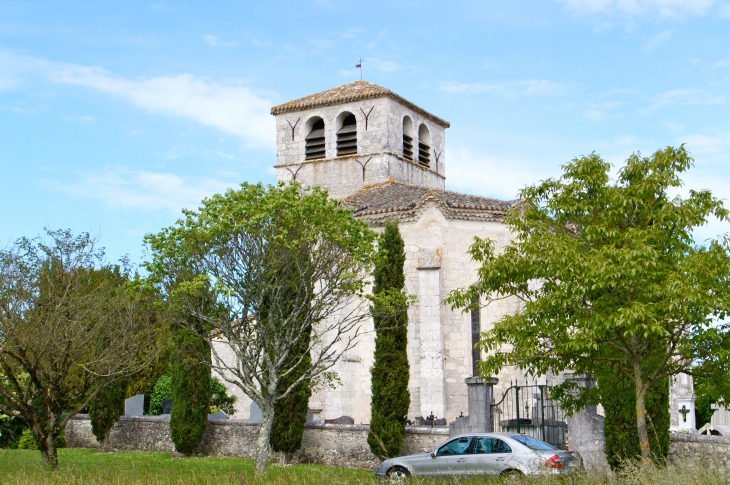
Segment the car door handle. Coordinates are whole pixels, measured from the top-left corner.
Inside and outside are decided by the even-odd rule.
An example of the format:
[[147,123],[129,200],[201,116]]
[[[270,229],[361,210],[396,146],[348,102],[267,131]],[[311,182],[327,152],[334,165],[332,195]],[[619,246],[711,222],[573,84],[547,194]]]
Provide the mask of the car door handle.
[[496,458],[495,462],[496,461],[503,461],[506,459],[503,457],[499,457],[501,458]]
[[467,461],[467,458],[461,458],[456,461],[459,463],[463,463]]

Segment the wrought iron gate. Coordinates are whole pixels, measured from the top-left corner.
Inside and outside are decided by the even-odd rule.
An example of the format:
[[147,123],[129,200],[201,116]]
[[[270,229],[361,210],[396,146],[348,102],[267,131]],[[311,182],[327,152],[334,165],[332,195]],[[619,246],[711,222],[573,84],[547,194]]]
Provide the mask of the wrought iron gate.
[[567,424],[564,413],[556,402],[552,401],[550,397],[550,386],[546,385],[534,384],[532,385],[513,385],[504,392],[500,401],[490,406],[491,420],[495,432],[516,432],[542,440],[560,449],[564,449],[567,441]]

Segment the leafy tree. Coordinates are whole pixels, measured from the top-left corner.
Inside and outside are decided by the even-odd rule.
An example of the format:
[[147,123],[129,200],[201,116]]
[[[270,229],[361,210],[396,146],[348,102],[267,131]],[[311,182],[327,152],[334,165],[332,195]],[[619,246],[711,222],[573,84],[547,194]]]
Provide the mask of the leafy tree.
[[695,404],[695,416],[696,426],[698,429],[710,422],[714,411],[711,406],[714,404],[720,404],[720,394],[713,384],[711,380],[703,376],[696,376],[694,379],[694,390],[697,397]]
[[373,319],[376,332],[374,362],[371,372],[371,384],[372,388],[370,432],[368,436],[368,444],[375,455],[385,459],[396,456],[400,453],[405,435],[406,416],[410,405],[410,395],[408,389],[408,381],[410,376],[407,349],[408,301],[404,292],[405,284],[404,264],[405,260],[404,242],[396,223],[389,220],[379,240],[378,252],[374,273],[373,300]]
[[104,261],[102,252],[88,234],[74,236],[68,231],[47,231],[48,240],[22,238],[9,248],[0,251],[0,395],[0,412],[22,419],[32,430],[45,463],[55,469],[58,465],[56,440],[71,418],[90,403],[93,397],[106,386],[123,379],[146,367],[155,349],[151,348],[159,327],[148,303],[147,295],[139,292],[129,281],[129,268],[109,264]]
[[[151,282],[157,286],[168,304],[180,309],[179,314],[192,316],[215,330],[204,335],[229,345],[236,358],[228,360],[219,355],[214,344],[212,367],[227,380],[237,386],[261,408],[263,418],[257,441],[256,472],[262,474],[267,466],[275,402],[286,398],[303,382],[312,383],[332,376],[330,370],[342,355],[353,347],[359,339],[359,323],[368,315],[361,299],[368,269],[374,236],[365,223],[357,220],[337,201],[328,199],[327,192],[317,188],[304,190],[297,184],[276,187],[244,184],[238,189],[204,200],[199,211],[184,211],[184,218],[175,225],[147,238],[153,258],[147,265]],[[307,351],[295,362],[290,358],[304,339],[309,339],[310,366],[284,389],[281,382],[305,362]],[[200,302],[200,295],[213,294],[219,308],[214,312]],[[286,281],[301,281],[295,288]],[[176,268],[190,268],[183,273]]]
[[[140,394],[144,395],[144,407],[143,412],[148,415],[153,414],[150,410],[151,398],[156,384],[161,377],[170,374],[170,368],[171,354],[173,350],[169,325],[163,324],[154,344],[160,351],[151,362],[149,366],[133,376],[129,381],[125,397],[129,398]],[[156,414],[160,414],[162,410],[162,401],[160,401],[159,410]]]
[[210,386],[211,391],[210,404],[210,412],[213,413],[220,411],[224,412],[229,416],[234,415],[236,411],[234,406],[237,401],[237,397],[235,396],[228,395],[226,387],[222,384],[218,378],[212,376]]
[[170,423],[172,440],[178,452],[188,455],[197,451],[202,440],[208,421],[211,394],[210,385],[211,376],[210,359],[210,347],[208,339],[200,336],[205,332],[196,332],[188,327],[174,330],[173,337],[174,356],[171,362],[171,385],[173,404]]
[[94,396],[89,405],[89,412],[92,428],[92,432],[96,438],[102,445],[102,450],[109,449],[109,434],[114,425],[125,412],[124,405],[127,383],[126,381],[121,380],[108,385],[102,389]]
[[[687,197],[671,196],[683,185],[679,175],[691,167],[692,160],[684,148],[667,148],[648,157],[630,156],[613,183],[610,179],[610,166],[595,154],[569,162],[561,178],[545,181],[521,190],[522,203],[510,212],[506,221],[516,238],[498,255],[492,241],[477,239],[469,253],[481,264],[478,285],[453,292],[447,301],[455,307],[471,308],[473,299],[484,296],[489,302],[509,296],[521,301],[520,311],[503,318],[484,334],[480,346],[490,354],[480,366],[482,374],[493,375],[506,365],[513,365],[538,375],[570,369],[580,374],[593,374],[597,367],[608,364],[632,382],[635,393],[636,431],[643,461],[652,460],[647,420],[646,396],[653,384],[681,372],[697,375],[730,372],[730,353],[725,350],[729,338],[728,323],[723,321],[730,307],[730,260],[728,238],[696,244],[692,231],[713,216],[727,222],[728,210],[708,191],[690,190]],[[580,389],[569,380],[558,388],[556,394],[568,406],[580,406],[597,399],[596,391],[586,388]]]

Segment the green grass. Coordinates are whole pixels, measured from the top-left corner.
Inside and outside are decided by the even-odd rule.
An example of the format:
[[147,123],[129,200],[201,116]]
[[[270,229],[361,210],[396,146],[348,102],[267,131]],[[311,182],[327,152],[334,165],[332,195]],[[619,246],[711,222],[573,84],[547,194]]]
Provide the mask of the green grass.
[[[309,485],[349,484],[358,485],[373,485],[387,483],[377,480],[372,471],[315,465],[271,466],[266,476],[260,479],[253,478],[254,462],[246,459],[205,457],[177,458],[170,453],[152,452],[131,452],[99,453],[95,450],[59,449],[60,469],[53,472],[44,468],[39,451],[0,449],[0,485],[56,484],[166,484]],[[570,477],[546,476],[528,477],[508,482],[529,485],[730,485],[727,474],[718,467],[705,463],[664,468],[646,467],[629,467],[623,475],[611,477],[597,474],[586,474]],[[462,479],[445,482],[468,485],[505,483],[495,477],[478,477],[467,480]],[[437,483],[432,480],[412,480],[411,485],[426,485]]]
[[272,465],[265,479],[257,480],[253,478],[254,461],[249,459],[208,457],[176,458],[171,453],[153,452],[131,452],[99,453],[95,450],[75,449],[59,449],[59,468],[56,472],[45,469],[39,451],[23,450],[0,450],[0,485],[53,484],[208,484],[215,485],[240,484],[261,485],[295,483],[299,485],[322,485],[329,483],[371,484],[376,482],[371,471],[311,465],[302,465],[282,467]]

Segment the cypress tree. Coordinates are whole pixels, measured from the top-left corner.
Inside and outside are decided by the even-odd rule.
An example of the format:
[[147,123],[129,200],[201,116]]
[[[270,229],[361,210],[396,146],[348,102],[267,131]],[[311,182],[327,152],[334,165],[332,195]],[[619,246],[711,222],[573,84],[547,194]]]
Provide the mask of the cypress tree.
[[172,339],[173,345],[172,359],[170,364],[172,395],[173,403],[170,422],[171,437],[177,451],[187,455],[197,452],[208,422],[208,416],[210,409],[210,391],[211,369],[209,365],[210,361],[210,349],[208,341],[189,328],[181,328],[174,331]]
[[119,381],[105,387],[99,391],[89,404],[89,416],[91,420],[92,431],[97,440],[102,446],[102,450],[108,449],[109,445],[109,435],[111,430],[114,425],[125,412],[124,405],[127,385],[127,381]]
[[[634,384],[632,380],[622,374],[607,372],[596,372],[596,379],[605,413],[604,429],[606,458],[609,465],[614,471],[619,471],[627,461],[640,459],[641,453],[636,421],[636,401]],[[657,381],[648,389],[646,400],[648,433],[653,457],[656,462],[661,463],[665,461],[669,451],[670,440],[669,433],[670,424],[669,403],[669,379],[665,378]]]
[[[295,387],[288,396],[275,402],[274,407],[274,421],[272,427],[270,443],[274,451],[285,453],[285,457],[296,451],[300,448],[308,409],[308,402],[311,395],[311,387],[309,381],[303,381]],[[311,365],[311,357],[309,353],[310,338],[308,334],[292,350],[290,361],[294,362],[303,356],[303,361],[295,370],[281,380],[279,389],[282,393],[303,374]]]
[[[311,383],[306,380],[298,384],[289,395],[282,399],[277,400],[274,404],[274,419],[272,427],[270,442],[273,450],[284,454],[283,459],[288,462],[289,456],[300,448],[307,416],[308,404],[311,393]],[[303,331],[299,339],[293,344],[286,368],[290,369],[294,367],[293,371],[286,376],[282,376],[277,392],[281,395],[311,367],[311,358],[309,351],[311,336],[311,327]],[[273,269],[279,284],[270,286],[272,291],[284,291],[293,295],[304,295],[304,298],[292,298],[291,304],[310,305],[313,291],[310,284],[303,280],[301,275],[295,271],[289,272]],[[305,261],[310,255],[303,251],[299,253],[288,253],[287,257],[300,258]],[[281,308],[274,310],[283,313],[291,313],[294,309]],[[263,312],[270,314],[272,308],[266,308]]]
[[371,372],[372,394],[370,432],[367,439],[371,450],[375,455],[385,459],[397,455],[401,450],[405,434],[406,417],[410,403],[408,384],[410,374],[407,353],[407,298],[404,292],[405,283],[404,264],[405,260],[404,243],[396,223],[389,221],[379,239],[379,247],[374,271],[373,302],[373,318],[376,332],[374,362]]

